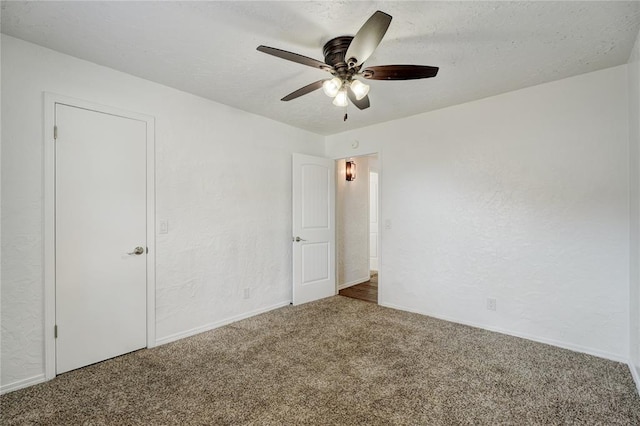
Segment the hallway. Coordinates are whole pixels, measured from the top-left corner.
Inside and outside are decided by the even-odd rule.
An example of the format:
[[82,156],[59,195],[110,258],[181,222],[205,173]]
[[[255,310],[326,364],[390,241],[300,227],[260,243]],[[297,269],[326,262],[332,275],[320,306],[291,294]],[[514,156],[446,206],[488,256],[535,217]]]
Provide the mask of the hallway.
[[378,300],[378,276],[377,271],[371,271],[371,277],[369,281],[346,288],[339,291],[339,295],[352,298],[361,300],[377,304]]

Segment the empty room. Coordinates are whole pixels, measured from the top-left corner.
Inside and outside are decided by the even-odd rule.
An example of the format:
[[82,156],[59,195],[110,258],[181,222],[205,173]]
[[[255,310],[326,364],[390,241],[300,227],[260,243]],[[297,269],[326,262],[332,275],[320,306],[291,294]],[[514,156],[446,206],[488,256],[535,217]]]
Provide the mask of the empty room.
[[9,425],[140,424],[283,425],[457,425],[640,424],[640,1],[0,1],[1,143],[0,423]]

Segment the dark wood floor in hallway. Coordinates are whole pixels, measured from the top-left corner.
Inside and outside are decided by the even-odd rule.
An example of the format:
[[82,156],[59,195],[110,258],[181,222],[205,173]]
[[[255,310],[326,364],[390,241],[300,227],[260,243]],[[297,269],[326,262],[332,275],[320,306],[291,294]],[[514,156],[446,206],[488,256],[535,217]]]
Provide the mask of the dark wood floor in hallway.
[[361,300],[373,303],[378,303],[378,276],[376,271],[372,271],[370,280],[366,282],[362,283],[343,289],[339,291],[339,295],[352,298]]

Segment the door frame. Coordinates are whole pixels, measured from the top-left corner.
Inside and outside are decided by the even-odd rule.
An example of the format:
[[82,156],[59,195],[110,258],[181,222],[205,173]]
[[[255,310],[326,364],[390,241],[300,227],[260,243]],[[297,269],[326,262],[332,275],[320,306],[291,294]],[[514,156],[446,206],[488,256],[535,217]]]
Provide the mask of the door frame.
[[[381,215],[382,197],[382,183],[383,175],[382,150],[365,151],[354,153],[346,157],[342,155],[331,157],[335,161],[345,161],[354,158],[377,155],[378,167],[376,171],[378,174],[378,301],[377,305],[382,305],[381,300],[381,289],[383,285],[383,280],[380,278],[382,274],[382,251],[383,239]],[[337,266],[336,269],[336,294],[338,294],[340,289],[339,288],[337,272]],[[336,248],[335,253],[335,263],[338,264],[338,251]],[[337,225],[336,228],[336,246],[338,237],[337,232]],[[338,183],[336,179],[336,193]]]
[[[379,269],[380,265],[380,200],[380,178],[379,167],[373,170],[369,167],[369,204],[371,207],[371,174],[375,173],[377,177],[377,198],[376,202],[377,226],[376,238],[377,250],[377,255],[376,257],[378,266],[377,269]],[[369,241],[369,268],[371,271],[371,249],[370,238]],[[371,208],[369,208],[369,224],[371,224]]]
[[141,121],[146,123],[146,230],[148,253],[146,257],[146,348],[155,347],[155,189],[155,118],[150,116],[44,91],[44,109],[43,132],[44,151],[43,164],[44,205],[43,218],[43,273],[44,295],[44,331],[45,379],[50,380],[56,376],[56,355],[54,330],[56,314],[55,287],[55,148],[54,132],[56,103]]

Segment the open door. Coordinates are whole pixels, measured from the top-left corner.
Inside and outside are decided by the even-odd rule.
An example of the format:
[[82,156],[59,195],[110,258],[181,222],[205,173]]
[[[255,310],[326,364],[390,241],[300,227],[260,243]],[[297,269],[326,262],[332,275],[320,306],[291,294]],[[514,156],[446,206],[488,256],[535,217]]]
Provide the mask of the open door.
[[292,211],[293,277],[293,304],[296,305],[335,295],[336,291],[335,278],[335,191],[334,160],[300,154],[293,154],[293,176],[292,193],[293,207]]

